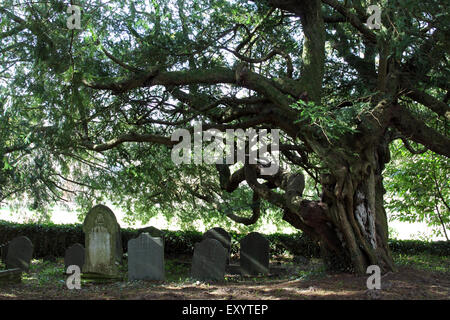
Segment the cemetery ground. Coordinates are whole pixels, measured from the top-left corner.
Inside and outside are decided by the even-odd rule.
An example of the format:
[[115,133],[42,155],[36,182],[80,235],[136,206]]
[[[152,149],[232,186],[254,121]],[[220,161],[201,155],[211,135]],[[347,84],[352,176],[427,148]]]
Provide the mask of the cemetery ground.
[[90,300],[148,300],[163,299],[167,300],[202,299],[246,300],[259,299],[283,300],[305,299],[450,299],[450,256],[440,257],[428,254],[408,255],[393,253],[399,270],[394,273],[389,273],[382,277],[382,289],[373,295],[367,290],[366,283],[367,277],[341,273],[332,274],[325,271],[320,259],[311,259],[309,263],[295,264],[289,256],[276,257],[271,260],[271,274],[267,276],[253,277],[244,277],[227,273],[224,281],[207,283],[190,279],[190,256],[166,257],[165,262],[166,281],[127,281],[127,265],[121,266],[121,275],[124,281],[104,282],[89,282],[83,279],[80,290],[69,290],[66,285],[63,257],[52,261],[40,259],[32,261],[29,272],[23,274],[22,283],[3,285],[0,289],[0,299],[8,299],[17,300],[24,299],[73,300],[77,299]]

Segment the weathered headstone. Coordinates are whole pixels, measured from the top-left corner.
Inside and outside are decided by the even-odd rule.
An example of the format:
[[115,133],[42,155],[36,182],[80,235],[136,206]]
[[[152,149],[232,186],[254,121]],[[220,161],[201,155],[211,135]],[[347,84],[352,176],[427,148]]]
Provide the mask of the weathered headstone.
[[91,273],[114,277],[118,275],[118,266],[121,262],[123,252],[122,248],[120,228],[113,212],[107,207],[103,205],[97,205],[90,210],[87,215],[83,224],[83,230],[85,234],[85,262],[83,268],[83,273],[87,274]]
[[6,268],[9,269],[19,268],[24,271],[28,271],[30,263],[33,253],[33,245],[29,238],[25,236],[19,236],[10,241],[8,245],[8,249],[5,261]]
[[162,238],[152,237],[147,233],[141,233],[139,237],[128,241],[128,280],[165,280],[164,271],[164,244]]
[[208,238],[195,245],[194,253],[192,263],[191,274],[192,278],[200,280],[206,280],[219,281],[224,279],[226,262],[227,255],[227,251],[218,240],[214,239]]
[[65,253],[64,261],[65,267],[65,271],[71,265],[75,265],[79,266],[80,270],[82,270],[85,260],[85,250],[82,244],[76,243],[67,249]]
[[250,275],[265,274],[269,273],[269,241],[265,237],[260,234],[256,232],[252,232],[245,237],[240,241],[240,261],[241,271],[243,275]]
[[202,238],[202,240],[207,239],[209,238],[218,240],[227,251],[227,263],[229,263],[229,257],[231,250],[231,237],[227,231],[222,228],[218,227],[215,227],[205,232]]

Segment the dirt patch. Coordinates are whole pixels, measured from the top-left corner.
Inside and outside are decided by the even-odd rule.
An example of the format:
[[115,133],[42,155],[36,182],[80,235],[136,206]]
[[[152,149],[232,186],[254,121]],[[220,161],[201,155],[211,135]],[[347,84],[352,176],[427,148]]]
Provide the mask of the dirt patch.
[[[450,299],[450,273],[436,272],[420,270],[407,266],[400,267],[398,272],[388,274],[382,278],[382,289],[375,292],[366,289],[366,283],[367,277],[348,274],[342,274],[308,273],[308,277],[293,279],[291,274],[288,278],[280,278],[276,279],[268,277],[262,278],[241,279],[209,284],[188,280],[181,282],[159,282],[155,281],[117,282],[107,284],[83,283],[81,290],[68,290],[65,284],[64,276],[57,276],[45,283],[38,283],[32,280],[25,280],[20,284],[3,285],[0,289],[0,299],[35,299],[58,300],[72,299],[101,300],[153,300],[157,299],[174,300],[199,299],[252,300],[271,299],[269,300],[317,299]],[[43,268],[35,267],[34,272],[42,272]],[[32,272],[29,279],[33,279]]]

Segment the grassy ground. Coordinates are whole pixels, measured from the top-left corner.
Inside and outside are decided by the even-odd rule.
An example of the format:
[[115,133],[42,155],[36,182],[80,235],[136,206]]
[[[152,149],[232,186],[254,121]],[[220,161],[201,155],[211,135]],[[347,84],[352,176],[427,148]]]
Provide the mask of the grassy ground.
[[239,276],[228,274],[222,283],[205,283],[193,280],[189,276],[190,266],[188,257],[170,258],[166,260],[166,282],[152,281],[126,281],[126,266],[123,267],[122,274],[124,280],[108,283],[93,283],[82,280],[82,290],[70,290],[66,288],[63,262],[60,258],[55,262],[32,260],[30,272],[23,275],[22,283],[5,285],[0,286],[0,299],[159,299],[306,299],[450,299],[450,257],[439,257],[428,255],[416,255],[408,256],[396,254],[395,259],[400,271],[393,273],[389,273],[382,278],[382,290],[368,291],[366,287],[367,277],[347,274],[327,274],[319,259],[312,260],[309,265],[296,266],[287,258],[277,261],[271,261],[274,266],[283,266],[283,274],[261,277],[243,278]]

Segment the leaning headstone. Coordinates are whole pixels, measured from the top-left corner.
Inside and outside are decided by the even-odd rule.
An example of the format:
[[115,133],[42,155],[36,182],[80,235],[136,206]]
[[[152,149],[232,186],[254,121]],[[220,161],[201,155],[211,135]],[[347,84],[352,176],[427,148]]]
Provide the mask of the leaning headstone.
[[0,285],[5,284],[15,283],[19,283],[21,282],[22,274],[22,270],[19,268],[13,268],[15,269],[1,270],[0,271]]
[[76,265],[82,270],[85,260],[85,250],[82,244],[76,243],[67,249],[65,253],[64,261],[65,267],[65,271],[71,265]]
[[7,269],[11,269],[18,268],[24,271],[28,271],[33,252],[33,245],[29,238],[25,236],[19,236],[10,241],[8,245],[8,249],[5,262]]
[[162,238],[152,237],[147,233],[141,233],[139,237],[128,241],[128,280],[164,280],[164,246]]
[[256,232],[252,232],[245,237],[240,241],[240,261],[241,271],[243,275],[252,275],[265,274],[269,273],[269,241],[264,237],[260,234]]
[[209,238],[218,240],[227,251],[227,265],[229,262],[229,257],[231,250],[231,237],[228,232],[223,229],[224,228],[217,227],[211,229],[204,233],[202,240],[207,239]]
[[191,274],[192,278],[206,281],[210,280],[215,281],[220,281],[224,279],[226,262],[227,255],[227,251],[218,240],[212,239],[206,239],[195,245],[194,253],[192,263]]
[[97,274],[109,277],[116,277],[118,274],[118,266],[121,262],[123,252],[122,248],[120,228],[113,212],[107,207],[103,205],[97,205],[90,210],[87,215],[83,224],[83,230],[85,234],[85,262],[82,269],[84,274]]

